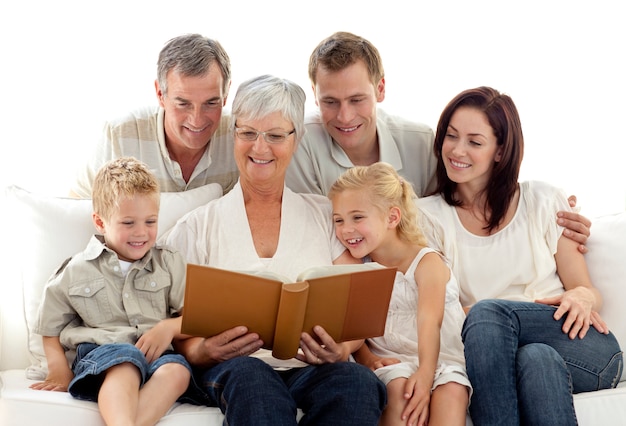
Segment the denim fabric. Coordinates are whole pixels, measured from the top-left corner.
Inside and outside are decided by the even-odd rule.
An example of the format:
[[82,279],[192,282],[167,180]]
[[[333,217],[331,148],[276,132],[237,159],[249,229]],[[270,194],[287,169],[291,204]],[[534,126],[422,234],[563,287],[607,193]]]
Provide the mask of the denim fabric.
[[239,357],[221,363],[208,369],[196,372],[193,381],[194,387],[186,395],[186,402],[219,407],[225,416],[224,424],[231,426],[249,425],[266,426],[296,425],[296,409],[300,407],[305,415],[300,419],[299,425],[343,425],[376,426],[386,402],[386,387],[370,370],[359,364],[347,362],[304,367],[280,372],[273,369],[266,363],[254,357]]
[[535,303],[494,300],[484,300],[473,306],[467,317],[462,331],[468,375],[475,390],[469,409],[475,425],[577,425],[572,393],[591,391],[615,387],[621,375],[622,367],[622,353],[614,336],[602,334],[591,328],[583,339],[570,339],[561,329],[564,319],[557,321],[553,319],[554,307]]
[[122,343],[99,345],[91,343],[81,343],[76,350],[76,357],[71,368],[75,375],[68,388],[68,392],[75,398],[84,400],[97,401],[97,397],[104,378],[103,372],[116,365],[128,362],[136,366],[140,373],[142,386],[159,367],[167,363],[176,363],[184,365],[191,372],[191,367],[182,355],[167,351],[152,363],[148,363],[143,353],[132,344]]

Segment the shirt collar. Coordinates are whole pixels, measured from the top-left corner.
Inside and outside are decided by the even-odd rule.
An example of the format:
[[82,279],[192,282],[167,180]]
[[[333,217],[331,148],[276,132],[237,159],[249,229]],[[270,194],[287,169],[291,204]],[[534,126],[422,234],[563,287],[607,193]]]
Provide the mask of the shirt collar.
[[[90,240],[84,252],[85,259],[89,261],[94,260],[100,257],[118,257],[116,252],[106,246],[104,236],[100,235],[94,235]],[[143,258],[133,263],[130,269],[146,269],[150,271],[153,271],[152,258],[152,250],[149,250]]]
[[[380,117],[380,110],[377,116],[377,122],[376,131],[378,140],[379,154],[379,161],[388,163],[393,166],[396,170],[401,170],[403,165],[399,150],[396,142],[392,134],[381,116]],[[326,133],[331,141],[331,154],[334,160],[340,165],[345,168],[352,168],[354,165],[345,152],[330,136],[327,131]]]

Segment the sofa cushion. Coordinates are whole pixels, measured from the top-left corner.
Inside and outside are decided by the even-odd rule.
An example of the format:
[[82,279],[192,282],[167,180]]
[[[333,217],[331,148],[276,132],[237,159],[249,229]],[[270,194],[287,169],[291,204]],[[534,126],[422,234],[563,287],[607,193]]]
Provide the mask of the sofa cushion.
[[[619,342],[622,349],[626,348],[626,212],[603,216],[593,219],[591,230],[591,235],[587,243],[589,252],[585,255],[592,281],[603,297],[603,305],[600,312],[603,318]],[[622,380],[626,380],[626,368],[622,375]]]
[[[27,371],[27,378],[39,380],[45,378],[46,372],[45,356],[40,336],[30,332],[35,322],[44,287],[50,275],[66,259],[83,250],[89,239],[95,232],[91,217],[92,211],[92,200],[53,197],[32,193],[15,186],[7,188],[7,198],[10,205],[10,211],[15,215],[11,220],[19,233],[14,240],[16,252],[21,254],[15,258],[21,275],[24,303],[24,314],[28,331],[28,347],[31,357],[31,364]],[[222,195],[222,187],[218,184],[211,184],[185,192],[161,194],[159,225],[159,237],[168,231],[182,215]]]
[[[99,412],[97,403],[75,399],[68,392],[56,392],[34,391],[28,387],[35,382],[26,379],[23,370],[10,370],[0,372],[0,426],[27,426],[34,425],[61,426],[81,425],[94,426],[106,426]],[[183,425],[188,426],[216,426],[224,424],[224,417],[219,408],[215,407],[198,406],[186,403],[175,403],[158,423],[159,426]]]

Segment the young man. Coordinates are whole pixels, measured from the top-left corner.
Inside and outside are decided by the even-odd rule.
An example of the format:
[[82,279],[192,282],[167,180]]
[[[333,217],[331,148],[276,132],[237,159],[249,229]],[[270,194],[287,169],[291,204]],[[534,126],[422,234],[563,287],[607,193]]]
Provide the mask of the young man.
[[216,41],[197,34],[190,34],[177,37],[169,41],[160,52],[155,85],[159,106],[143,108],[106,124],[103,137],[87,164],[79,173],[70,195],[89,199],[94,177],[98,169],[109,160],[123,156],[132,156],[144,162],[156,174],[162,192],[179,192],[216,182],[221,185],[225,193],[233,187],[238,177],[238,172],[234,161],[230,128],[230,116],[222,114],[230,86],[230,59],[220,44]]
[[433,154],[433,131],[428,126],[387,114],[376,107],[385,98],[385,83],[382,59],[377,49],[369,41],[348,32],[338,32],[323,40],[312,52],[309,63],[309,75],[319,112],[308,115],[305,123],[307,131],[292,161],[287,176],[287,184],[293,191],[325,194],[337,178],[348,169],[356,165],[368,165],[381,160],[392,165],[402,177],[412,183],[418,195],[424,195],[432,186],[435,168],[435,158]]
[[[402,177],[412,184],[417,195],[422,197],[434,189],[436,160],[433,151],[434,132],[428,126],[387,114],[376,105],[385,98],[385,80],[381,56],[375,46],[362,37],[346,32],[337,32],[320,42],[311,54],[309,62],[309,76],[319,111],[308,115],[305,121],[307,131],[293,157],[286,176],[286,185],[295,192],[308,192],[326,195],[330,187],[343,172],[356,165],[369,165],[380,160],[391,164]],[[559,212],[559,224],[567,228],[564,235],[578,242],[580,251],[584,253],[588,250],[584,245],[590,233],[589,229],[591,222],[586,218],[574,212]],[[575,198],[570,196],[570,203],[575,204]]]

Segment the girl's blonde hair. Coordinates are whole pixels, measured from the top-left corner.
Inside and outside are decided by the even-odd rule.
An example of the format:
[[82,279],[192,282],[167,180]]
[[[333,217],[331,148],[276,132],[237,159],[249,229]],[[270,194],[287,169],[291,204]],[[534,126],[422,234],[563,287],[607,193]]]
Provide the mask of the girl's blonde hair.
[[411,184],[400,177],[394,168],[387,163],[380,162],[367,166],[355,166],[343,173],[331,187],[328,196],[331,200],[337,195],[346,190],[363,190],[373,205],[381,211],[386,213],[391,207],[399,207],[401,214],[401,219],[396,229],[400,239],[413,244],[426,245],[426,239],[420,229],[417,221],[419,212],[416,204],[417,196]]
[[93,211],[105,219],[109,219],[119,207],[119,202],[123,199],[131,197],[138,194],[152,196],[159,206],[160,199],[160,192],[158,182],[154,175],[144,163],[132,157],[122,157],[111,161],[101,167],[95,177],[92,192]]

